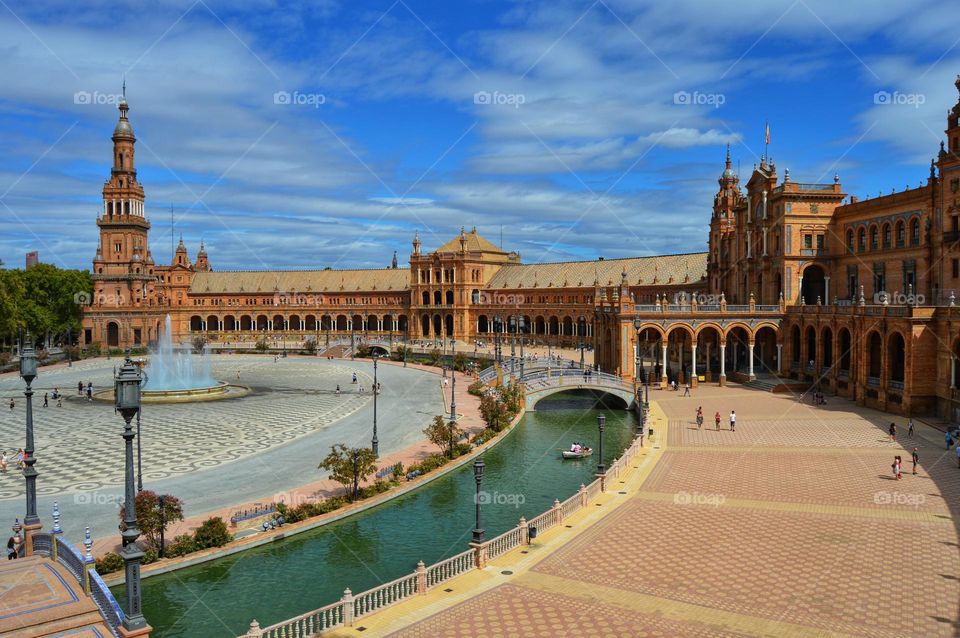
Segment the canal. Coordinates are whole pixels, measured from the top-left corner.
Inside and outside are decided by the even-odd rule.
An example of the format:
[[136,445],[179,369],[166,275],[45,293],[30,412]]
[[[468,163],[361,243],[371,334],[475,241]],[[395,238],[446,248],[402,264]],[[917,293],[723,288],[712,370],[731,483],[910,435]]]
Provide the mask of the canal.
[[[474,481],[471,463],[415,491],[349,518],[288,539],[143,581],[143,611],[157,638],[189,637],[230,638],[244,634],[255,617],[263,627],[336,601],[348,586],[355,594],[414,571],[419,559],[428,565],[466,550],[474,523]],[[483,455],[486,466],[482,489],[488,493],[490,504],[483,506],[483,522],[488,540],[516,525],[521,515],[529,519],[549,508],[555,499],[563,500],[594,478],[598,454],[584,461],[561,461],[558,450],[577,440],[597,449],[597,415],[605,414],[604,455],[607,465],[629,445],[636,425],[632,412],[611,410],[590,397],[560,393],[538,403],[538,411],[527,413],[506,439]],[[113,589],[117,599],[123,601],[123,586]]]

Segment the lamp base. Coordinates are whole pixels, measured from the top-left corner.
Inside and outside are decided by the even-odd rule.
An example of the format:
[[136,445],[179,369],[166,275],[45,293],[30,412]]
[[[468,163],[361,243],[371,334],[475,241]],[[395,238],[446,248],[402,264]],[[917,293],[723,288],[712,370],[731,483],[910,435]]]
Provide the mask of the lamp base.
[[152,630],[151,625],[146,625],[141,628],[133,630],[128,630],[121,625],[116,629],[122,638],[145,638],[149,636]]

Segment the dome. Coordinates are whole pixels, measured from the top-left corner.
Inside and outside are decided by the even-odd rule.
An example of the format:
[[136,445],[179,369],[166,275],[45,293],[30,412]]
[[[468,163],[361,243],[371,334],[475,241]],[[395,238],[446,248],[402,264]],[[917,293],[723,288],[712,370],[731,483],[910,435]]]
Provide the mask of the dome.
[[118,122],[115,128],[114,136],[121,135],[133,136],[134,134],[132,127],[129,122],[126,118],[121,118]]
[[735,176],[735,174],[731,167],[727,167],[723,172],[722,174],[722,178],[727,179],[733,179]]

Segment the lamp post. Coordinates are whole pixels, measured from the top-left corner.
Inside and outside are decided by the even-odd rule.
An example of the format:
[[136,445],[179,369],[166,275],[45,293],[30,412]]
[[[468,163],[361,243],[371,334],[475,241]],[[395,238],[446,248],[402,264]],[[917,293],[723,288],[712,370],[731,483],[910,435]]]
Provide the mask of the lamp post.
[[26,442],[24,450],[24,465],[23,474],[25,478],[26,504],[26,513],[23,524],[25,533],[26,555],[33,555],[32,536],[42,528],[37,512],[36,489],[36,478],[38,473],[34,467],[36,460],[34,456],[34,433],[32,399],[33,393],[31,382],[37,377],[37,361],[35,351],[28,331],[25,340],[21,338],[20,353],[20,375],[26,384],[24,395],[26,399]]
[[379,444],[377,430],[377,400],[378,396],[377,373],[378,355],[375,353],[373,354],[374,374],[373,390],[374,394],[373,417],[373,434],[371,443],[371,447],[375,458],[379,458]]
[[585,323],[585,316],[581,314],[579,317],[578,334],[578,345],[580,352],[580,368],[582,372],[584,369],[584,349],[585,345],[582,338],[582,332],[585,331],[586,324]]
[[481,527],[481,487],[485,466],[482,455],[476,458],[473,466],[476,485],[475,508],[476,523],[473,532],[473,543],[479,544],[484,542],[484,531]]
[[605,466],[603,460],[603,437],[605,425],[605,415],[598,415],[597,419],[599,434],[599,453],[597,469],[597,474],[601,476],[605,476]]
[[635,329],[636,337],[634,348],[635,370],[633,388],[634,400],[639,403],[638,390],[638,377],[640,373],[639,358],[639,353],[640,331],[641,321],[639,317],[635,317],[633,324]]
[[158,496],[160,520],[160,545],[158,551],[158,556],[162,559],[164,556],[164,549],[165,545],[164,541],[165,521],[165,507],[166,495],[162,494]]
[[450,416],[451,422],[457,422],[456,401],[455,395],[456,389],[456,369],[454,366],[451,371],[452,380],[451,399],[451,403],[450,408],[451,412]]
[[127,350],[125,360],[115,379],[115,407],[124,420],[123,438],[125,443],[125,481],[124,528],[122,532],[122,548],[120,552],[125,564],[127,608],[123,621],[123,626],[127,633],[136,632],[138,636],[148,626],[142,613],[141,602],[140,564],[144,554],[136,543],[140,533],[136,520],[133,457],[133,438],[136,436],[131,425],[132,418],[139,412],[141,405],[141,378],[140,371],[133,363]]
[[142,477],[142,467],[141,444],[141,416],[142,408],[136,412],[136,429],[137,451],[137,492],[139,493],[143,490]]

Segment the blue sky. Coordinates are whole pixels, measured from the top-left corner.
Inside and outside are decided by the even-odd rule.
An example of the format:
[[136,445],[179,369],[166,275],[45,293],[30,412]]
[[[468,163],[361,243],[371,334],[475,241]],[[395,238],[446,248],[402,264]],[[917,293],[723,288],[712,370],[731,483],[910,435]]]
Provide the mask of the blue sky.
[[20,268],[25,252],[38,249],[44,262],[87,269],[96,249],[100,189],[109,172],[116,97],[125,75],[155,260],[169,262],[172,206],[175,227],[194,255],[203,238],[215,270],[387,266],[395,249],[404,263],[416,229],[429,251],[467,226],[498,242],[530,262],[704,251],[712,199],[728,142],[745,178],[763,152],[763,123],[771,122],[770,156],[798,182],[830,181],[837,172],[846,191],[862,198],[925,181],[942,135],[946,110],[958,101],[953,82],[960,69],[960,44],[941,4],[904,0],[896,3],[756,0],[717,2],[678,0],[672,2],[458,1],[311,2],[249,1],[67,2],[0,2],[0,68],[5,81],[0,100],[0,260]]

